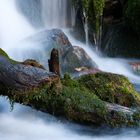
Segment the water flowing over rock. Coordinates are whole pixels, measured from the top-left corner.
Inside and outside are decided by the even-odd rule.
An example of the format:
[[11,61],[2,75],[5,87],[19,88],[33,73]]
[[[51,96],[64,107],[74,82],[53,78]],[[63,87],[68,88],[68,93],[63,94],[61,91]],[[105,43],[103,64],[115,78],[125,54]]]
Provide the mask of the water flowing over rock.
[[[55,29],[51,29],[53,30],[48,30],[42,31],[26,39],[27,43],[29,39],[29,41],[34,42],[34,47],[38,47],[38,45],[43,48],[41,49],[44,50],[46,55],[43,57],[43,61],[44,61],[46,68],[48,65],[47,59],[48,60],[50,59],[50,55],[53,48],[58,49],[59,53],[60,66],[60,70],[62,73],[62,74],[66,72],[70,72],[70,73],[74,72],[75,68],[82,67],[93,68],[98,66],[95,63],[88,55],[83,49],[77,46],[72,46],[72,45],[69,40],[67,36],[61,31],[63,30]],[[40,57],[42,57],[41,55]]]
[[70,27],[74,26],[75,22],[75,10],[72,4],[72,0],[56,0],[58,1],[54,0],[41,0],[42,6],[42,17],[44,22],[46,26],[46,27],[51,28],[57,27],[58,29],[58,27],[63,28]]
[[23,0],[25,1],[21,0],[15,0],[16,2],[17,8],[21,14],[23,14],[27,19],[34,27],[39,28],[44,25],[42,18],[42,12],[41,1],[39,0]]

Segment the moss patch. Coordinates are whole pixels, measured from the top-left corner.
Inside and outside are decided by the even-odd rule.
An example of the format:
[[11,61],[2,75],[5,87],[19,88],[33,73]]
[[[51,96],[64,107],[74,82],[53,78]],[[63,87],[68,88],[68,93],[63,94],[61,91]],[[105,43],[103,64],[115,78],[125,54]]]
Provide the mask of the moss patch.
[[111,103],[115,103],[123,106],[130,107],[140,105],[140,96],[134,89],[132,85],[127,78],[124,77],[124,76],[107,73],[99,73],[95,74],[92,74],[83,76],[77,79],[78,82],[88,89],[93,93],[97,95],[101,100],[106,101]]

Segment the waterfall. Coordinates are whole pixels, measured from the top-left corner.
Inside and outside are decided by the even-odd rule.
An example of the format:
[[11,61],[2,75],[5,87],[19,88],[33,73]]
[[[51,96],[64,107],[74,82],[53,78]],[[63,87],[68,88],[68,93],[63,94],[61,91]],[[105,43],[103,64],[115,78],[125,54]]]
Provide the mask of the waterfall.
[[[64,121],[57,120],[57,119],[47,114],[47,115],[38,111],[32,110],[31,108],[27,107],[17,104],[15,104],[13,112],[9,112],[9,105],[6,99],[0,96],[0,139],[5,140],[25,140],[29,139],[38,140],[97,140],[118,140],[140,140],[140,130],[130,130],[125,129],[118,131],[113,132],[113,129],[92,129],[74,124],[69,123]],[[22,41],[27,37],[39,31],[34,25],[39,25],[32,23],[39,19],[32,15],[34,15],[35,10],[30,7],[29,3],[25,4],[24,11],[28,11],[28,15],[20,11],[16,3],[18,0],[0,0],[0,46],[7,52],[9,56],[17,60],[23,60],[26,58],[30,58],[37,59],[41,57],[46,58],[46,50],[44,51],[40,46],[39,42],[27,42]],[[39,0],[42,5],[42,11],[39,18],[41,20],[43,20],[45,27],[52,28],[60,28],[62,29],[74,26],[75,24],[75,12],[74,8],[71,4],[71,0]],[[122,74],[130,77],[134,78],[136,83],[136,79],[140,84],[140,78],[132,73],[127,66],[128,66],[126,60],[119,59],[105,58],[99,55],[92,50],[90,46],[82,43],[71,36],[69,31],[65,32],[74,46],[75,45],[82,47],[88,54],[98,65],[100,69],[104,71]],[[89,22],[85,21],[86,42],[88,42],[88,23]],[[43,30],[44,28],[43,24],[40,21],[42,28]],[[25,3],[25,0],[20,0],[21,1]],[[37,19],[29,19],[30,18],[35,18]],[[28,5],[30,9],[26,7]],[[31,0],[32,2],[36,0]],[[29,0],[26,0],[27,3]],[[25,16],[29,16],[28,18]]]
[[[37,27],[36,29],[30,22],[27,17],[19,11],[20,6],[19,8],[17,5],[17,1],[22,1],[20,0],[1,0],[0,9],[0,44],[3,49],[7,52],[10,57],[17,60],[22,61],[28,58],[37,60],[40,62],[44,62],[45,59],[46,61],[46,55],[45,50],[41,48],[39,43],[22,41],[26,38],[26,37],[39,31]],[[64,29],[62,30],[66,33],[70,40],[73,45],[76,45],[82,47],[99,67],[99,69],[103,70],[103,71],[116,73],[125,75],[126,76],[136,80],[140,83],[140,78],[133,73],[127,63],[128,60],[117,59],[105,58],[99,55],[91,49],[90,50],[91,46],[88,45],[88,23],[86,20],[85,23],[86,40],[87,44],[83,44],[71,36],[70,32],[66,32],[67,31],[63,28],[69,29],[68,28],[73,26],[75,22],[75,11],[71,0],[38,0],[36,1],[40,1],[41,11],[42,14],[40,14],[43,21],[44,21],[45,27],[52,28],[57,28]],[[31,16],[35,10],[32,9]],[[26,16],[30,16],[29,15],[30,11]],[[35,2],[32,0],[30,0],[30,2]],[[44,26],[42,26],[42,29],[44,29]],[[24,5],[28,5],[28,3],[27,4]],[[26,0],[27,3],[28,1]],[[22,40],[21,42],[19,41]]]
[[71,0],[42,0],[42,17],[47,28],[63,28],[70,27],[74,26],[75,22],[75,12],[74,8],[71,3]]
[[5,49],[7,47],[11,46],[23,38],[24,38],[29,35],[35,32],[34,31],[33,27],[26,21],[25,17],[16,11],[16,4],[15,6],[16,1],[14,0],[1,0],[0,7],[0,43],[1,47]]
[[88,21],[88,16],[87,16],[85,11],[83,11],[84,20],[83,21],[84,26],[85,36],[86,46],[89,46],[89,34]]

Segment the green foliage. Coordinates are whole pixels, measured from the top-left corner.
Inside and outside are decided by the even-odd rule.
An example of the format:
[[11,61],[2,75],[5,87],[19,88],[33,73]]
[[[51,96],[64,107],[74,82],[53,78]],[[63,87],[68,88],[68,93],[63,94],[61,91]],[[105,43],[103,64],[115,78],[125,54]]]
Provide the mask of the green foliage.
[[[103,12],[103,11],[105,4],[104,0],[73,0],[73,2],[76,7],[80,7],[83,12],[85,12],[86,16],[87,20],[88,18],[88,22],[91,30],[92,28],[96,34],[97,33],[98,33],[100,25],[100,17],[102,16]],[[79,6],[80,4],[81,1],[81,7]]]
[[104,0],[83,0],[82,3],[83,1],[82,6],[83,4],[83,10],[85,11],[88,18],[88,22],[90,26],[91,29],[94,29],[95,32],[98,33],[100,25],[100,19],[103,13],[104,4]]
[[128,1],[125,11],[125,17],[127,22],[132,29],[137,33],[138,33],[139,37],[140,35],[140,0],[128,0]]

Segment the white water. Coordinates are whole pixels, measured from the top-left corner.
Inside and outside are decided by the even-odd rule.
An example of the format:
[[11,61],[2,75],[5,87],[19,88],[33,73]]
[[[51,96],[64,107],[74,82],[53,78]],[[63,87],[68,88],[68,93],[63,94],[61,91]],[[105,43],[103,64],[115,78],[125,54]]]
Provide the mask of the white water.
[[118,140],[116,139],[123,140],[138,140],[140,139],[140,135],[139,134],[140,130],[130,130],[124,131],[123,129],[119,131],[120,130],[111,130],[112,132],[107,131],[99,129],[93,129],[80,126],[66,122],[67,121],[63,122],[47,114],[42,113],[20,105],[16,104],[13,112],[9,112],[9,108],[10,108],[8,103],[4,98],[0,98],[0,139],[3,140]]
[[[73,26],[75,22],[75,12],[73,8],[67,0],[41,0],[42,2],[42,6],[43,10],[42,12],[42,16],[44,20],[44,22],[47,28],[65,28],[69,26]],[[70,11],[68,11],[68,8],[70,8]]]
[[9,47],[19,41],[27,36],[28,36],[33,33],[34,33],[34,30],[25,19],[23,16],[16,11],[15,0],[0,0],[0,44],[3,48],[8,47]]
[[[101,130],[96,131],[85,128],[75,125],[67,123],[63,123],[52,117],[48,115],[32,110],[29,108],[18,105],[16,105],[13,112],[9,112],[9,107],[7,103],[4,98],[0,98],[0,140],[29,140],[27,139],[36,140],[118,140],[116,139],[123,140],[140,140],[139,130],[126,130],[114,135],[114,132],[107,135],[97,135]],[[34,48],[34,42],[25,42],[21,41],[21,40],[34,33],[36,30],[31,26],[23,15],[18,13],[17,9],[15,5],[15,0],[0,0],[0,44],[3,49],[13,58],[17,60],[23,60],[30,57],[42,60],[45,56],[43,50],[39,48],[39,43],[37,48]],[[69,37],[71,42],[75,45],[82,46],[91,57],[98,65],[100,69],[105,71],[117,73],[126,75],[132,80],[140,84],[140,78],[133,74],[126,62],[126,60],[104,58],[99,55],[93,51],[90,47],[76,40],[65,30],[66,33]],[[46,22],[46,27],[62,27],[66,28],[67,26],[66,20],[68,13],[66,15],[67,0],[42,0],[44,7],[42,14],[45,24]],[[73,25],[75,20],[71,18],[71,19]],[[73,12],[71,11],[71,17],[73,17]],[[48,13],[50,10],[52,17]],[[86,131],[90,132],[87,136]],[[56,9],[59,8],[59,10]]]
[[[84,13],[83,11],[84,19],[84,23],[82,24],[84,24],[85,38],[86,42],[86,46],[90,45],[89,44],[89,34],[88,36],[89,32],[88,23],[88,18],[85,11]],[[96,43],[95,42],[95,44],[96,44]]]

